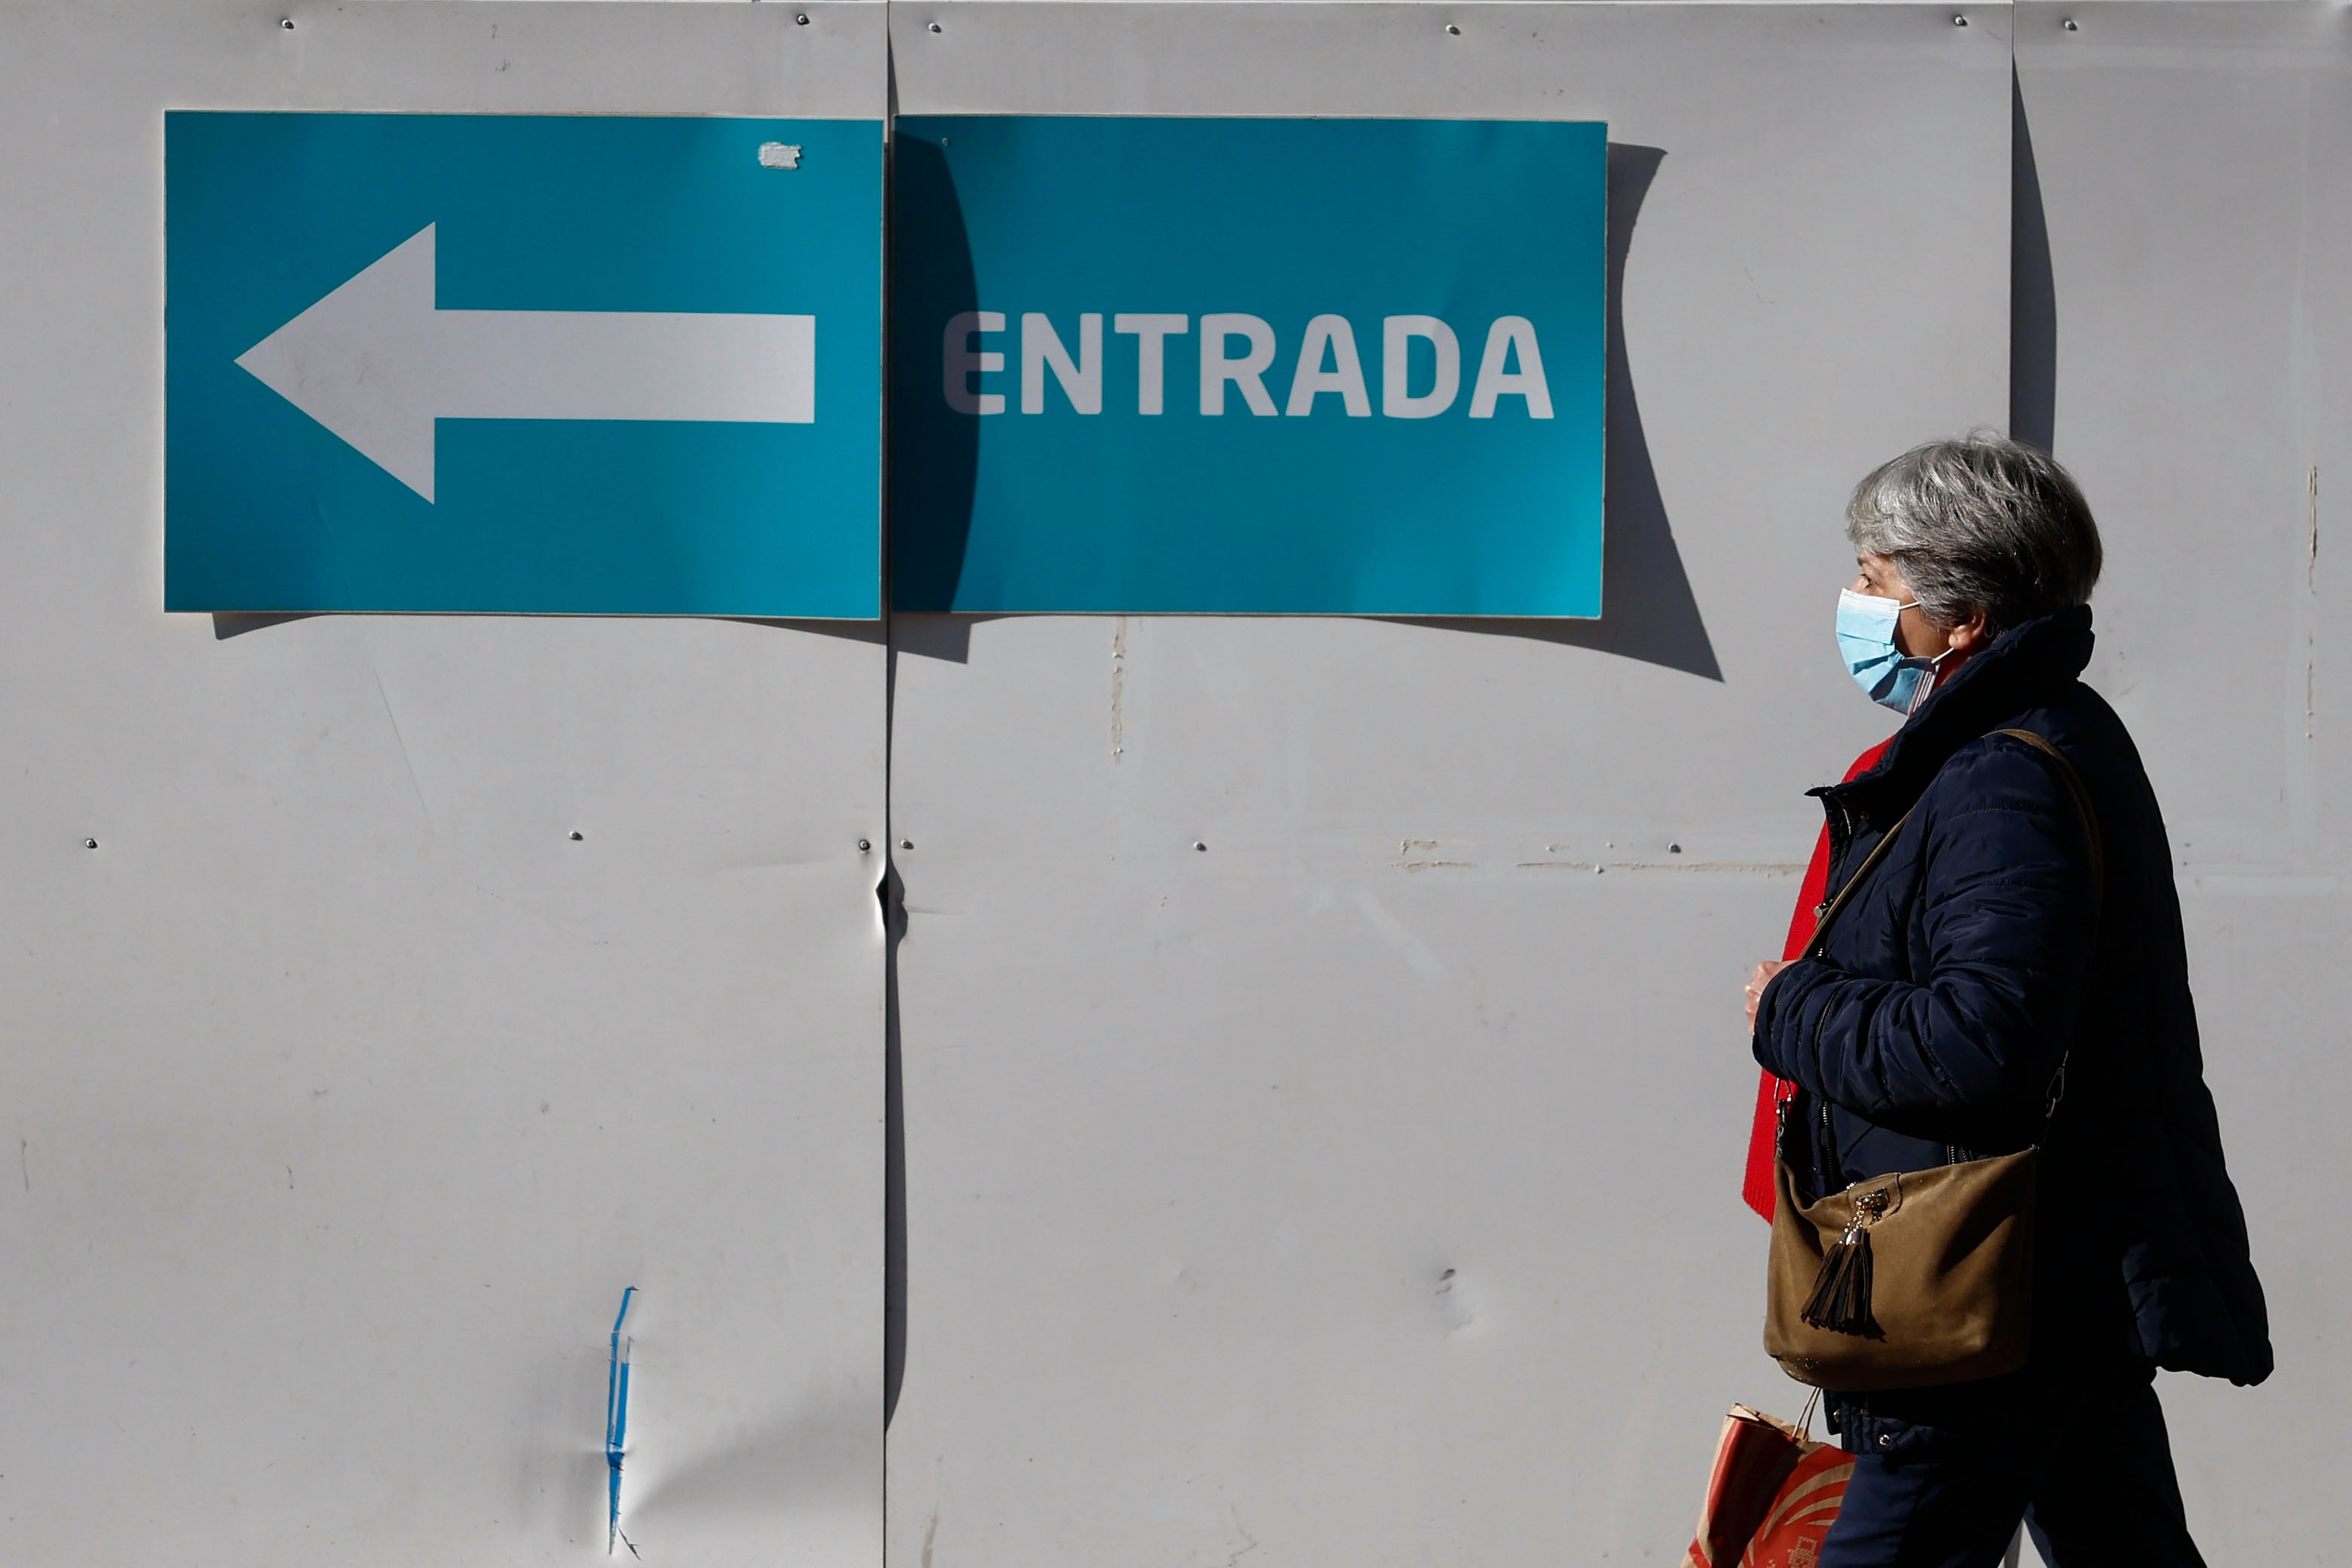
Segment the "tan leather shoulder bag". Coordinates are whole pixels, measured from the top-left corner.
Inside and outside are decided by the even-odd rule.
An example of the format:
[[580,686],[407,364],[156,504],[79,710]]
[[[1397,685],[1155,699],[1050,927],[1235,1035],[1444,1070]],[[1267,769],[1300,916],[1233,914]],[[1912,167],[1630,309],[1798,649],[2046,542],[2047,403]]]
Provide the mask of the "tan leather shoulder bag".
[[[1873,1177],[1803,1205],[1784,1153],[1777,1163],[1777,1196],[1769,1273],[1765,1346],[1792,1379],[1835,1392],[1858,1392],[1953,1384],[2015,1371],[2025,1363],[2030,1342],[2039,1138],[2034,1147],[2014,1153]],[[2079,775],[2057,747],[2032,731],[2001,730],[2053,758],[2081,815],[2090,843],[2095,889],[2104,894],[2104,857],[2097,820]],[[1908,821],[1908,812],[1887,833],[1822,914],[1802,958],[1817,956],[1828,929]],[[2044,1128],[2064,1090],[2065,1052],[2062,1050],[2044,1113]]]

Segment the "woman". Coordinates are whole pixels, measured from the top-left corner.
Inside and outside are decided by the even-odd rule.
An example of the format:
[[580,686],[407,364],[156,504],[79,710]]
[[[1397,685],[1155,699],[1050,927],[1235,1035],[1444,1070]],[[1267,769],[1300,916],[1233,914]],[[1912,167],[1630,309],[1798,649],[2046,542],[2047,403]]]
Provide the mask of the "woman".
[[[2006,439],[1980,437],[1917,447],[1863,480],[1847,512],[1860,574],[1840,601],[1837,635],[1850,670],[1870,697],[1906,716],[1878,761],[1842,784],[1822,787],[1835,892],[1906,810],[1911,819],[1834,922],[1817,958],[1758,965],[1747,990],[1756,1059],[1793,1087],[1780,1150],[1808,1200],[1859,1180],[2042,1144],[2032,1352],[2024,1371],[1971,1384],[1826,1399],[1856,1471],[1820,1567],[1998,1564],[2021,1517],[2052,1568],[2196,1564],[2151,1379],[2158,1366],[2259,1383],[2273,1367],[2264,1304],[2205,1087],[2168,843],[2145,769],[2120,719],[2079,677],[2093,648],[2089,597],[2102,562],[2095,523],[2073,479],[2048,456]],[[2094,847],[2066,781],[2050,758],[2001,729],[2027,729],[2055,743],[2085,784],[2104,847],[2104,886],[2094,885]]]

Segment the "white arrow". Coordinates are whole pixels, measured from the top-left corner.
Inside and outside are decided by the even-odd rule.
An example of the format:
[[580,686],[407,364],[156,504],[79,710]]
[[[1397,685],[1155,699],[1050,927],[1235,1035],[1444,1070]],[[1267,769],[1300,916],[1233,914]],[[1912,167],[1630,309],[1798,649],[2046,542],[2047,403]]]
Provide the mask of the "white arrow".
[[306,310],[236,360],[237,364],[428,500],[435,496],[435,421],[439,418],[810,423],[814,417],[814,316],[807,315],[444,310],[436,308],[435,227],[429,225]]

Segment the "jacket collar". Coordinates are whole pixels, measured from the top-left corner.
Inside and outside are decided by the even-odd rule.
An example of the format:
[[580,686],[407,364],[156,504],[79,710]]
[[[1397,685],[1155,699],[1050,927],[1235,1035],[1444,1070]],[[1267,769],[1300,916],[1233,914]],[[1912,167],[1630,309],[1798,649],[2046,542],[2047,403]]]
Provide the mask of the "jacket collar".
[[1947,760],[1963,746],[2053,699],[2071,687],[2088,662],[2094,641],[2089,607],[2074,606],[2037,617],[2002,633],[1985,651],[1969,660],[1948,684],[1939,684],[1895,735],[1875,766],[1843,784],[1823,786],[1810,793],[1836,798],[1881,826],[1914,804]]

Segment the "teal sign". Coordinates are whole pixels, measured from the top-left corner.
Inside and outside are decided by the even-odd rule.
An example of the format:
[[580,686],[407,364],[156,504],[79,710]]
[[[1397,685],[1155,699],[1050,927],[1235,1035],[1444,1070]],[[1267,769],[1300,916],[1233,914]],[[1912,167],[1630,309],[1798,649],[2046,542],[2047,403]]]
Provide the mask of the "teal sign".
[[1605,127],[1587,122],[903,116],[895,129],[892,444],[893,604],[901,610],[1350,613],[1435,616],[1593,616],[1601,613],[1606,299]]
[[877,121],[173,111],[166,118],[165,607],[175,610],[523,612],[866,618],[879,614],[882,129]]

